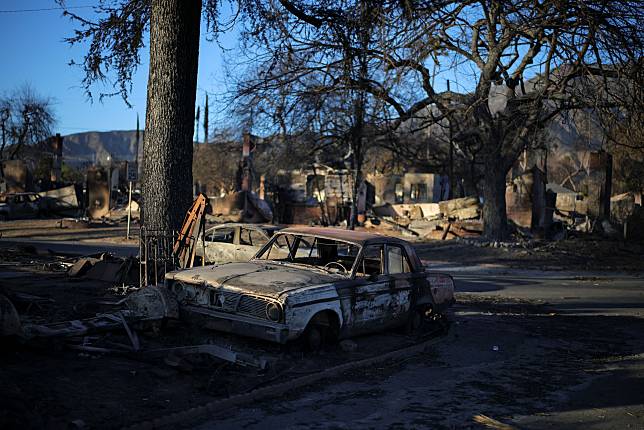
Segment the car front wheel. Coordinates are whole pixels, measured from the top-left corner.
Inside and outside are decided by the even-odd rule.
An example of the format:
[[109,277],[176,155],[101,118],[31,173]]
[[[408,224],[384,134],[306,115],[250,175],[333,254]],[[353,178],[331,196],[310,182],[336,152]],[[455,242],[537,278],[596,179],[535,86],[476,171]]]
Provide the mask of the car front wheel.
[[327,331],[327,327],[321,325],[311,324],[307,329],[304,334],[304,345],[306,349],[312,352],[320,351],[325,343]]

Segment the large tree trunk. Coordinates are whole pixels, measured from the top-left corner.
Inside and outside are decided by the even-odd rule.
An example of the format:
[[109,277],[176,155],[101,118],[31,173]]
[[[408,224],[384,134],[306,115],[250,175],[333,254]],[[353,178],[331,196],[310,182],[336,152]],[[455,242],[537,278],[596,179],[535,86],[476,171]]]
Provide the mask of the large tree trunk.
[[506,183],[505,179],[508,171],[505,167],[505,164],[495,157],[487,157],[484,164],[485,168],[485,172],[483,180],[483,195],[484,201],[482,215],[484,226],[484,235],[488,240],[501,241],[506,239],[508,235],[506,206],[505,195]]
[[143,199],[144,203],[144,225],[146,229],[167,231],[178,230],[185,214],[193,199],[192,173],[193,144],[200,24],[201,0],[152,0],[150,26],[150,60],[144,145]]

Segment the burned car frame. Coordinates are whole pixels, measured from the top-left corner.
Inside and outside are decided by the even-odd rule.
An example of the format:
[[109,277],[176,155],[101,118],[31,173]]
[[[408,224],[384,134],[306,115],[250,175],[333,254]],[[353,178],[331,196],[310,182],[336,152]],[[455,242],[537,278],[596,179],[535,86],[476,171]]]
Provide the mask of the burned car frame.
[[7,193],[0,196],[0,220],[20,219],[31,218],[37,218],[41,213],[42,198],[36,193],[24,192],[22,193]]
[[183,312],[201,319],[206,327],[282,343],[304,337],[312,348],[329,338],[344,338],[403,325],[417,326],[428,313],[440,314],[454,302],[454,283],[449,275],[425,271],[412,246],[404,240],[368,233],[328,228],[288,228],[276,233],[251,261],[194,268],[166,273],[165,285],[177,298]]
[[219,264],[237,261],[248,261],[267,243],[274,234],[283,227],[272,225],[264,225],[241,223],[227,223],[212,227],[205,231],[205,235],[197,240],[196,253],[196,257],[205,258],[206,264]]

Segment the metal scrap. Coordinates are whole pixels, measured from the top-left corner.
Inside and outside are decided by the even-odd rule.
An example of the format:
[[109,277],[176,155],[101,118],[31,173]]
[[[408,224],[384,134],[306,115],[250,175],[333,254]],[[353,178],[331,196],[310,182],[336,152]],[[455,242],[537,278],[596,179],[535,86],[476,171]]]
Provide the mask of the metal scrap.
[[132,257],[127,258],[117,257],[108,253],[104,253],[99,255],[83,257],[79,259],[71,266],[67,272],[68,276],[73,277],[83,277],[89,279],[102,281],[120,285],[128,284],[129,285],[138,285],[137,278],[134,268],[138,266],[138,261]]
[[150,356],[171,354],[180,356],[194,354],[206,354],[238,365],[257,368],[263,370],[269,366],[270,359],[263,356],[256,356],[249,354],[232,350],[232,349],[212,344],[197,345],[158,349],[145,351],[143,353]]

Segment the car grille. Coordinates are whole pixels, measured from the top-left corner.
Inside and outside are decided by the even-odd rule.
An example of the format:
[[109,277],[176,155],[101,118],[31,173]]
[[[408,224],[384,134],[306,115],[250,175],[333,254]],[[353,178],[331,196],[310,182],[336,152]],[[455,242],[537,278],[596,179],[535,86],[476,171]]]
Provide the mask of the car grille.
[[268,320],[267,309],[268,304],[277,302],[273,300],[260,297],[248,295],[216,288],[211,288],[203,289],[200,285],[190,284],[186,284],[182,282],[170,282],[166,281],[167,288],[175,294],[180,303],[189,304],[193,304],[199,306],[205,305],[221,311],[246,315],[261,319]]
[[[240,300],[241,294],[237,293],[221,291],[216,293],[216,297],[221,296],[225,299],[223,305],[222,310],[234,312],[236,309]],[[210,303],[215,306],[219,306],[219,303]]]
[[263,319],[268,319],[266,311],[267,305],[269,301],[265,299],[250,296],[242,295],[237,310],[238,313],[252,316]]

